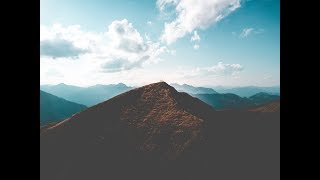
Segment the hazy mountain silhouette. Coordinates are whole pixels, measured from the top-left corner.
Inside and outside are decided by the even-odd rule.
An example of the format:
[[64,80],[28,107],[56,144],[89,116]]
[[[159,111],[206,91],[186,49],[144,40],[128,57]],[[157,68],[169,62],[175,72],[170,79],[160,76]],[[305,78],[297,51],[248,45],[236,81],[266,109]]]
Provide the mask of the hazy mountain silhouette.
[[40,179],[45,180],[56,180],[69,179],[84,180],[91,179],[95,180],[106,179],[219,179],[243,179],[250,180],[279,179],[279,113],[263,113],[228,111],[216,111],[205,103],[185,93],[180,93],[164,82],[152,84],[131,90],[87,109],[59,123],[51,125],[41,129],[40,138]]
[[229,93],[225,94],[192,94],[192,96],[196,97],[210,105],[216,109],[245,109],[249,107],[252,107],[271,102],[275,100],[280,99],[280,96],[275,95],[271,95],[267,93],[266,93],[261,92],[247,98],[245,97],[241,97],[237,95]]
[[273,95],[280,95],[280,88],[279,86],[269,87],[248,86],[247,86],[243,87],[232,87],[234,88],[226,87],[216,87],[216,91],[219,93],[230,93],[235,94],[242,97],[249,97],[261,92],[267,93]]
[[192,96],[196,97],[208,104],[217,109],[242,109],[250,107],[252,107],[256,104],[253,101],[248,98],[243,98],[237,95],[229,93],[225,94],[193,94]]
[[169,84],[173,87],[178,91],[181,92],[185,92],[189,94],[216,94],[217,92],[211,88],[201,87],[196,87],[189,85],[186,84],[180,85],[176,83],[171,83],[173,84]]
[[68,101],[64,99],[50,94],[40,90],[40,125],[43,125],[47,123],[60,121],[72,115],[73,114],[78,112],[86,108],[86,106],[72,102]]
[[[181,92],[185,92],[189,94],[193,94],[205,102],[211,105],[217,109],[232,108],[246,108],[251,106],[253,104],[258,105],[269,102],[278,98],[274,95],[271,95],[275,93],[268,93],[268,96],[266,93],[268,89],[275,91],[277,90],[277,87],[258,87],[252,86],[236,88],[229,89],[225,89],[220,92],[233,92],[231,93],[225,93],[219,95],[216,91],[211,88],[201,87],[196,87],[186,84],[180,85],[176,83],[171,84],[177,91]],[[133,89],[133,87],[129,87],[122,83],[117,84],[103,85],[98,85],[87,87],[80,87],[68,85],[62,83],[57,85],[43,85],[39,88],[44,91],[73,102],[90,106],[100,103],[126,91]],[[263,93],[251,98],[251,103],[247,98],[241,97],[244,96],[250,97],[252,93],[252,95],[258,94]],[[214,94],[216,95],[209,95]]]
[[117,84],[103,85],[98,85],[87,87],[80,87],[69,85],[68,85],[61,83],[62,84],[54,85],[44,85],[40,86],[40,89],[44,91],[63,98],[67,100],[88,106],[91,106],[99,103],[109,99],[115,96],[131,89],[133,87],[129,87],[122,83]]
[[281,99],[280,98],[280,96],[276,95],[272,95],[267,93],[261,92],[259,93],[258,93],[248,98],[252,101],[257,105],[265,104],[273,101]]

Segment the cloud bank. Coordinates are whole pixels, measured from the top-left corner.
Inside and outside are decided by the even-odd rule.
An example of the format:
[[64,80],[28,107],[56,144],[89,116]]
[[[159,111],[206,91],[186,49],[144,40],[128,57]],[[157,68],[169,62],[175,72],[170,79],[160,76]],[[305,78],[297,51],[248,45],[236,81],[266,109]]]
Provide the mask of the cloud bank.
[[51,57],[55,59],[56,58],[66,57],[67,58],[69,57],[74,58],[78,58],[79,56],[80,55],[88,52],[87,50],[76,47],[72,42],[64,39],[55,38],[57,39],[48,40],[44,40],[40,42],[40,55],[45,56]]
[[151,63],[155,63],[161,60],[160,56],[165,53],[170,53],[169,49],[165,46],[163,46],[158,42],[153,42],[148,38],[143,38],[140,34],[126,18],[122,20],[115,20],[110,24],[105,32],[89,32],[81,29],[80,25],[69,26],[65,27],[59,24],[56,24],[50,27],[40,25],[40,51],[42,56],[54,59],[64,59],[66,60],[71,58],[76,59],[82,57],[82,59],[87,58],[87,61],[93,61],[98,62],[99,71],[107,73],[110,73],[129,70],[136,68],[141,67],[145,64]]

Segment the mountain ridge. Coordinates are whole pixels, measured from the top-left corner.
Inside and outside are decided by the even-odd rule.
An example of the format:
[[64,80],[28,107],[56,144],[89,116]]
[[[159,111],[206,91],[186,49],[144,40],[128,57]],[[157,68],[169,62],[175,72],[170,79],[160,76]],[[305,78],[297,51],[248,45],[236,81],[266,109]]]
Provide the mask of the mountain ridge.
[[[112,109],[112,112],[116,112],[117,115],[121,122],[127,122],[129,126],[133,126],[138,129],[141,128],[151,132],[150,137],[159,136],[163,133],[156,131],[157,127],[162,130],[164,125],[165,127],[171,129],[173,128],[180,132],[179,136],[191,136],[186,141],[193,142],[189,139],[193,139],[202,138],[197,134],[197,130],[205,117],[209,114],[203,112],[209,112],[213,113],[214,111],[211,107],[198,99],[191,96],[185,93],[180,93],[164,82],[155,83],[131,90],[116,96],[108,100],[93,106],[57,124],[48,131],[52,131],[56,129],[61,129],[75,127],[71,124],[79,123],[79,117],[88,115],[95,111],[96,123],[101,125],[101,127],[105,126],[100,117],[104,117],[99,114],[106,114],[100,110],[103,109]],[[174,147],[174,144],[171,144],[171,150],[159,150],[162,151],[167,151],[168,157],[174,157],[180,153],[185,147]],[[151,137],[150,142],[140,142],[140,148],[146,151],[153,151],[155,147]],[[81,123],[90,124],[91,122],[81,118]],[[184,132],[184,128],[190,128],[195,130]],[[83,127],[90,128],[90,125],[83,125]]]

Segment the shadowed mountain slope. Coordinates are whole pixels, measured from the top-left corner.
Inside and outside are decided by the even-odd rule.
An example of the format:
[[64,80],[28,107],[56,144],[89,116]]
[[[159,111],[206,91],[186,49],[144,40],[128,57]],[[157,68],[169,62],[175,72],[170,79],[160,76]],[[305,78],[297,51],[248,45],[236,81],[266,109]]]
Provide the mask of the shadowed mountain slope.
[[249,111],[254,112],[280,112],[280,100],[275,100],[275,101],[261,105],[261,106],[255,108],[249,109]]

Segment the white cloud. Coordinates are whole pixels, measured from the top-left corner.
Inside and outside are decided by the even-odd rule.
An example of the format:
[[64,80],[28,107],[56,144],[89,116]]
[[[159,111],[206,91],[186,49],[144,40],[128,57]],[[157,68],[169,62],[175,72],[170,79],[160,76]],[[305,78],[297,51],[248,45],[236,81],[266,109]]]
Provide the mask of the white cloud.
[[265,80],[268,80],[273,78],[273,76],[271,75],[266,75],[262,78]]
[[129,70],[137,68],[141,68],[142,64],[150,58],[149,56],[145,56],[136,61],[129,61],[126,59],[117,59],[110,61],[109,61],[105,63],[101,66],[103,70],[101,71],[104,72],[111,73],[115,72],[119,72],[127,70]]
[[240,0],[186,0],[157,0],[157,5],[160,11],[164,11],[166,7],[171,6],[175,7],[175,9],[177,16],[172,22],[165,23],[165,27],[162,35],[160,39],[163,42],[170,44],[174,42],[179,38],[183,37],[188,33],[190,33],[196,29],[204,29],[215,23],[219,21],[235,10],[240,7]]
[[[79,49],[84,49],[90,52],[91,53],[98,53],[105,44],[106,40],[107,42],[107,37],[102,34],[104,33],[101,33],[89,32],[82,29],[80,25],[62,26],[64,25],[58,24],[54,24],[51,26],[40,25],[40,45],[42,41],[43,42],[54,42],[58,40],[64,44],[69,44]],[[51,43],[52,45],[55,44],[55,47],[58,48],[56,43]]]
[[197,31],[194,31],[194,32],[193,36],[192,36],[190,41],[192,42],[196,41],[194,42],[200,42],[200,40],[201,40],[199,35],[198,35]]
[[188,72],[184,72],[184,77],[188,77],[207,76],[212,76],[210,75],[217,76],[227,76],[234,75],[240,72],[244,69],[242,65],[238,64],[226,64],[222,62],[218,62],[218,64],[210,67],[198,67]]
[[244,28],[241,33],[240,36],[242,38],[244,38],[248,36],[252,33],[254,29],[252,28]]
[[200,37],[197,32],[198,31],[194,31],[194,33],[190,40],[191,42],[195,42],[196,44],[195,43],[193,47],[195,50],[199,49],[199,45],[196,43],[199,43],[201,39],[200,38]]
[[[110,59],[111,58],[111,62],[106,62],[102,67],[104,72],[118,72],[118,71],[134,69],[136,67],[140,67],[144,64],[149,63],[153,63],[157,62],[161,60],[159,56],[164,53],[168,53],[169,51],[166,46],[161,46],[159,42],[153,43],[147,35],[145,35],[146,39],[144,39],[128,20],[124,19],[120,21],[114,21],[108,26],[108,30],[106,33],[111,41],[108,47]],[[119,67],[114,69],[109,67]]]
[[124,19],[120,21],[114,21],[108,26],[108,30],[107,33],[106,33],[113,43],[112,44],[114,48],[128,52],[137,53],[142,52],[140,51],[145,51],[147,47],[145,44],[143,39],[138,31],[133,27],[132,23],[129,23],[128,20]]
[[89,52],[85,49],[82,49],[77,47],[70,41],[62,39],[56,38],[56,39],[40,41],[40,55],[44,56],[48,56],[54,58],[67,57],[74,58],[78,58],[79,55]]
[[247,28],[244,28],[241,32],[239,36],[241,38],[245,38],[252,34],[260,34],[264,32],[264,29]]
[[173,5],[177,5],[175,4],[179,3],[180,0],[157,0],[156,5],[157,3],[157,7],[161,10],[159,11],[164,11],[166,7],[166,6]]
[[[159,42],[153,42],[147,35],[143,36],[134,27],[127,19],[112,22],[104,32],[94,32],[83,29],[79,25],[69,26],[64,26],[60,24],[55,24],[51,26],[40,25],[40,44],[44,42],[53,46],[58,50],[63,51],[63,47],[67,47],[72,50],[86,50],[86,53],[79,53],[69,54],[62,56],[57,56],[53,59],[54,56],[48,54],[40,56],[40,84],[55,84],[63,82],[67,84],[72,84],[82,86],[110,83],[118,83],[119,79],[126,84],[136,83],[142,81],[141,77],[145,74],[136,72],[148,72],[147,74],[151,74],[155,71],[150,69],[156,69],[153,64],[162,60],[160,56],[167,53],[174,54],[174,50],[170,50]],[[56,43],[57,39],[63,42],[64,46],[58,46],[62,43]],[[69,60],[76,57],[76,60]]]
[[152,25],[152,22],[150,21],[147,22],[148,25]]
[[98,33],[90,32],[84,30],[78,25],[65,27],[59,24],[56,24],[50,27],[42,25],[40,27],[40,34],[41,54],[46,56],[48,59],[53,58],[67,60],[75,57],[81,59],[81,62],[88,61],[93,63],[99,72],[107,72],[107,73],[123,71],[133,69],[137,67],[141,67],[145,64],[155,63],[161,60],[160,56],[165,53],[170,53],[170,50],[165,46],[161,46],[160,42],[153,42],[146,36],[144,39],[128,20],[124,19],[114,21],[109,25],[107,31]]
[[[243,73],[241,73],[244,69],[243,65],[237,64],[231,64],[220,62],[216,64],[209,67],[198,67],[194,68],[190,66],[182,66],[178,67],[175,71],[170,77],[170,82],[174,82],[183,84],[183,83],[200,86],[207,86],[209,87],[213,85],[242,85],[244,84],[249,85],[253,85],[244,81],[248,79],[257,78],[255,77],[245,77]],[[262,80],[259,77],[258,79]]]

